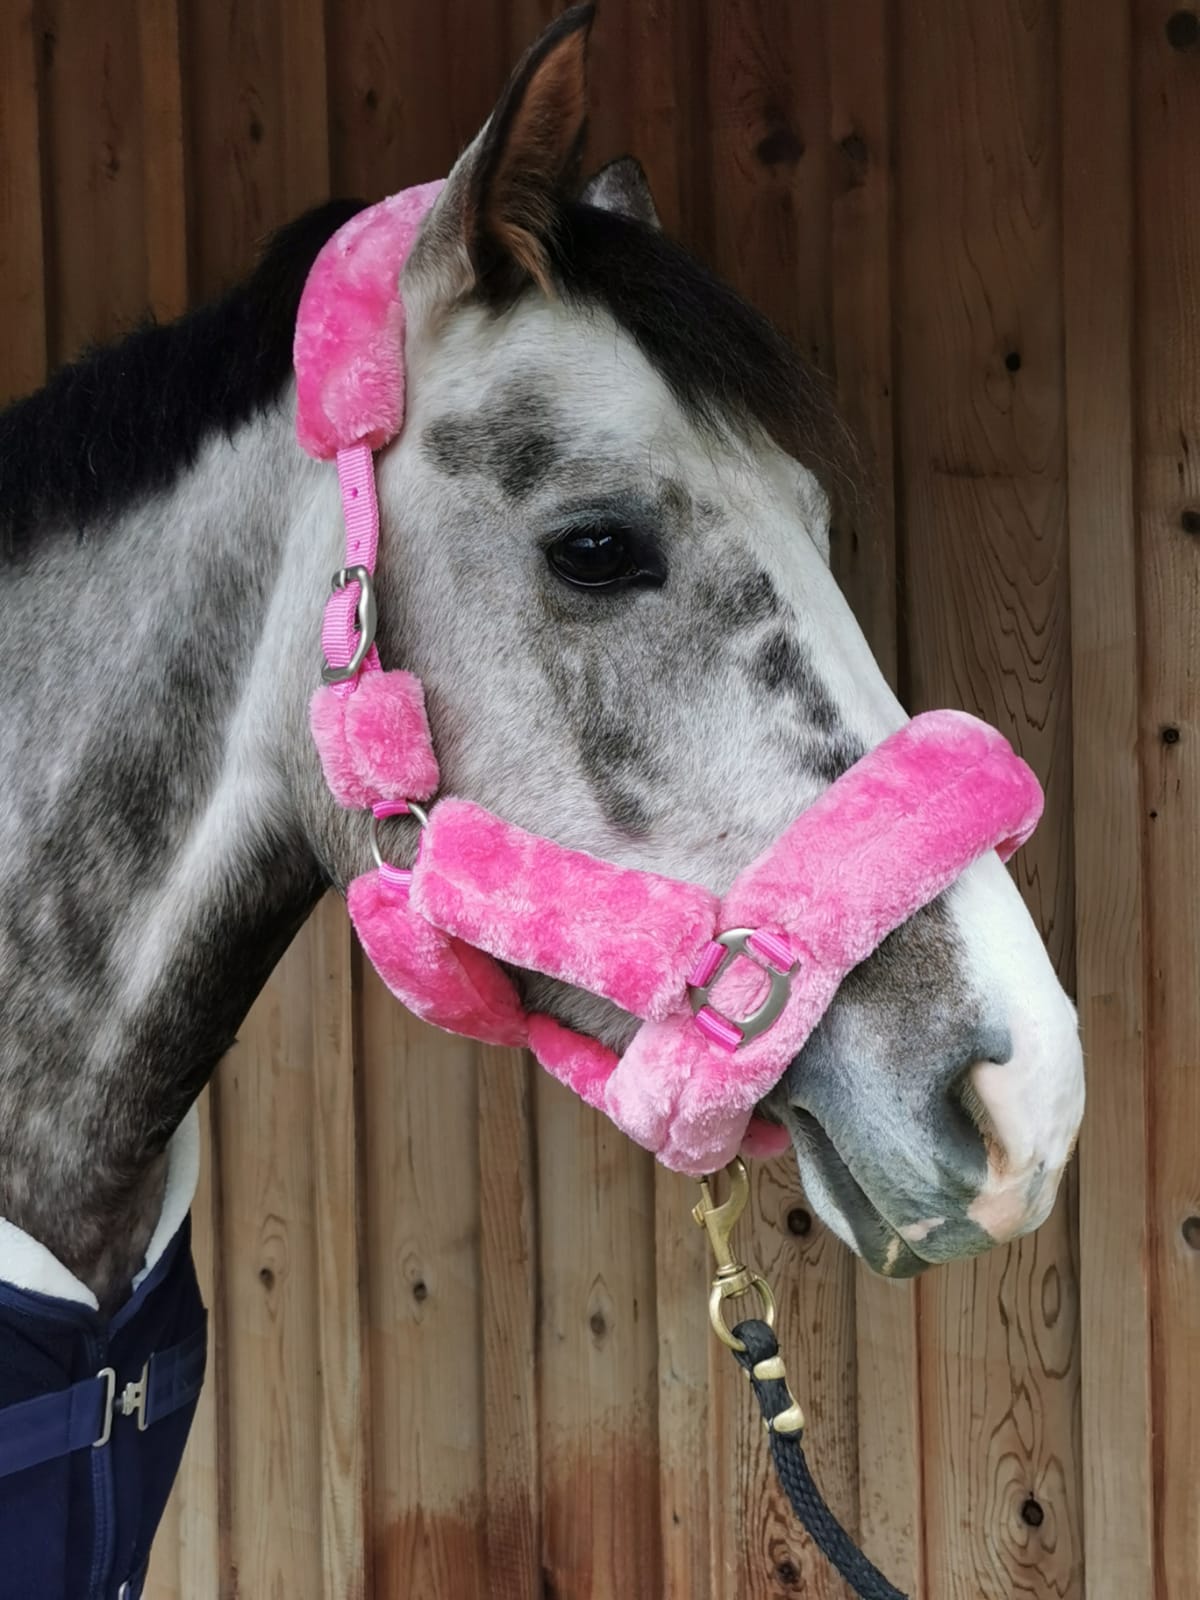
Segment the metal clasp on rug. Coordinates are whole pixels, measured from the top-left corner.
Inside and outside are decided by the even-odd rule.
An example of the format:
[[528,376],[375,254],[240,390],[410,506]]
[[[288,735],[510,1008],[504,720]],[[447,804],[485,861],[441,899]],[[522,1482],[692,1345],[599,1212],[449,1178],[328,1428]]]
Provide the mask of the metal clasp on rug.
[[100,1448],[107,1444],[110,1437],[114,1417],[119,1414],[125,1416],[136,1415],[138,1431],[145,1431],[147,1426],[146,1411],[149,1365],[146,1361],[139,1380],[127,1382],[120,1394],[116,1393],[116,1371],[111,1367],[104,1367],[96,1376],[106,1383],[106,1391],[102,1406],[102,1427],[100,1435],[93,1441],[93,1448]]

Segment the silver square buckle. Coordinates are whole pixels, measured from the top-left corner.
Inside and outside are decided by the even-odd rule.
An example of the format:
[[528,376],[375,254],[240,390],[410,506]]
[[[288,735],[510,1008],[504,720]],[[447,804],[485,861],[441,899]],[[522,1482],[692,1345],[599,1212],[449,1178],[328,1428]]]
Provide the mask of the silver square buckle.
[[108,1444],[114,1418],[118,1414],[127,1417],[136,1414],[138,1431],[145,1431],[147,1426],[146,1410],[149,1362],[146,1362],[138,1380],[127,1382],[119,1395],[116,1391],[117,1380],[115,1370],[111,1367],[102,1368],[96,1376],[105,1383],[105,1394],[102,1403],[102,1425],[100,1433],[91,1446],[96,1450]]
[[[688,984],[688,997],[694,1013],[706,1012],[717,1026],[709,1036],[726,1043],[726,1048],[738,1049],[770,1028],[780,1015],[790,998],[792,978],[800,966],[798,958],[786,970],[775,964],[770,956],[755,948],[751,942],[758,930],[744,929],[732,929],[713,938],[712,945],[722,947],[725,952],[714,965],[705,969],[703,982]],[[729,1018],[709,1003],[711,992],[731,963],[741,956],[761,970],[769,980],[768,992],[760,1006],[744,1019]],[[728,1042],[717,1039],[717,1031],[731,1030]]]

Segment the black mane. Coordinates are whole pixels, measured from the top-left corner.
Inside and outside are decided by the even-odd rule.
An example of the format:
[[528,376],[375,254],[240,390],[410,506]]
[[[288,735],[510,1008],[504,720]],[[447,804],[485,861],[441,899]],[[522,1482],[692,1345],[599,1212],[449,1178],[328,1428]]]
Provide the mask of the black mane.
[[219,429],[230,433],[276,399],[290,375],[295,317],[306,276],[322,244],[361,207],[361,202],[330,201],[275,232],[254,272],[220,299],[164,326],[149,322],[112,344],[90,350],[55,374],[44,388],[0,411],[0,543],[9,559],[24,555],[41,524],[52,521],[78,531],[138,497],[168,488],[193,463],[204,440]]
[[[115,343],[91,350],[56,373],[45,387],[0,412],[0,545],[11,560],[25,554],[41,524],[52,523],[79,531],[137,498],[167,488],[192,465],[205,438],[219,429],[230,433],[276,399],[291,373],[295,317],[305,279],[320,247],[363,203],[333,200],[303,215],[274,234],[253,274],[222,298],[167,325],[146,324]],[[754,422],[818,475],[830,495],[852,482],[851,454],[827,386],[766,319],[666,235],[637,221],[575,201],[560,208],[553,249],[554,268],[566,296],[603,306],[630,334],[685,408],[704,426]]]
[[552,257],[559,281],[567,296],[602,305],[632,337],[683,407],[702,425],[718,431],[729,424],[757,424],[786,451],[814,472],[831,498],[853,498],[857,488],[855,451],[826,379],[800,357],[774,325],[703,264],[658,229],[624,215],[577,202],[560,207]]

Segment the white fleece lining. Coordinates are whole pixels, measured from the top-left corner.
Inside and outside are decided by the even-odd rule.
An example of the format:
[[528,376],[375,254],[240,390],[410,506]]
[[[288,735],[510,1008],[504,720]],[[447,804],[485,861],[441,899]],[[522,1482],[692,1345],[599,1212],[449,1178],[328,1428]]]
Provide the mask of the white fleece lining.
[[[91,1290],[71,1273],[46,1247],[12,1223],[0,1217],[0,1281],[15,1288],[98,1309],[98,1302]],[[196,1105],[191,1106],[166,1148],[168,1165],[162,1210],[147,1247],[144,1265],[132,1282],[135,1289],[152,1269],[184,1221],[194,1198],[199,1176],[199,1120]]]

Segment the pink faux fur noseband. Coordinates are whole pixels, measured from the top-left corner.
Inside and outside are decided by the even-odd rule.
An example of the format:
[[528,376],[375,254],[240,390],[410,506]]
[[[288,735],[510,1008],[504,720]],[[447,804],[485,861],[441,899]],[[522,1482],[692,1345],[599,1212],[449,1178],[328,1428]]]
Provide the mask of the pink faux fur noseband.
[[[937,711],[914,718],[853,766],[742,872],[723,898],[698,885],[614,864],[524,831],[468,801],[445,798],[432,804],[412,871],[380,864],[348,886],[347,903],[364,949],[391,990],[418,1015],[451,1031],[489,1042],[529,1046],[544,1066],[670,1167],[696,1175],[713,1171],[739,1151],[770,1154],[788,1143],[781,1130],[753,1116],[830,1004],[841,980],[891,932],[989,850],[1006,858],[1033,832],[1043,804],[1036,778],[996,730],[961,712]],[[439,780],[420,682],[405,671],[381,671],[367,632],[378,525],[370,451],[388,443],[404,423],[403,313],[399,271],[440,184],[407,191],[353,219],[320,253],[306,288],[297,325],[298,433],[311,454],[337,457],[348,531],[347,555],[325,623],[326,682],[312,702],[312,727],[330,789],[341,804],[387,817],[431,798]],[[609,1000],[643,1022],[623,1056],[524,1007],[502,964],[540,972]]]

